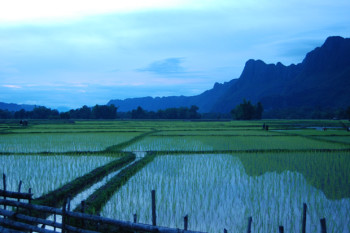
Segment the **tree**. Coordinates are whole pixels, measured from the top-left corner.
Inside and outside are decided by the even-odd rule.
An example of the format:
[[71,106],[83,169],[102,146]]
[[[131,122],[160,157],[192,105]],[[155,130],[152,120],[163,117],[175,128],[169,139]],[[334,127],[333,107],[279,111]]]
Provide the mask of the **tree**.
[[164,110],[158,110],[157,112],[149,111],[143,109],[139,106],[138,108],[131,111],[130,114],[132,119],[197,119],[201,118],[201,116],[197,111],[199,108],[196,106],[191,106],[191,108],[186,107],[172,108],[168,108]]
[[1,110],[0,108],[0,119],[9,119],[13,117],[11,112],[10,112],[7,110]]
[[92,114],[93,118],[98,119],[115,119],[117,115],[117,107],[115,107],[115,105],[111,104],[113,105],[95,105],[92,109]]
[[263,108],[262,104],[259,101],[257,105],[252,105],[250,101],[246,101],[244,98],[243,103],[242,103],[236,106],[236,108],[231,110],[231,116],[238,120],[244,120],[261,119]]
[[350,105],[346,110],[346,116],[350,121]]
[[15,112],[14,114],[14,118],[19,119],[29,118],[28,117],[28,112],[27,112],[23,109],[20,110]]
[[58,119],[59,117],[59,112],[56,110],[52,110],[43,106],[39,106],[34,108],[33,111],[30,112],[29,117],[33,119]]
[[83,107],[79,109],[78,115],[79,117],[77,118],[84,119],[90,119],[91,117],[92,112],[91,108],[87,107],[89,106],[84,105]]
[[145,110],[141,109],[143,108],[139,106],[138,107],[136,110],[132,110],[131,115],[132,115],[132,119],[144,119],[146,118],[146,114]]
[[261,102],[258,102],[256,106],[254,108],[254,117],[252,118],[256,119],[260,119],[262,118],[262,114],[263,110],[264,110],[262,105]]
[[64,112],[60,113],[60,118],[63,119],[70,119],[70,112]]
[[178,109],[174,108],[169,108],[165,110],[165,118],[168,119],[176,119],[178,118],[177,114],[178,116],[177,112],[178,114]]
[[195,105],[192,105],[189,110],[189,118],[192,119],[197,119],[201,118],[201,115],[198,113],[196,112],[200,109]]
[[69,111],[69,118],[76,119],[91,119],[92,117],[92,112],[91,108],[85,105],[81,108],[80,108],[73,110],[73,109]]

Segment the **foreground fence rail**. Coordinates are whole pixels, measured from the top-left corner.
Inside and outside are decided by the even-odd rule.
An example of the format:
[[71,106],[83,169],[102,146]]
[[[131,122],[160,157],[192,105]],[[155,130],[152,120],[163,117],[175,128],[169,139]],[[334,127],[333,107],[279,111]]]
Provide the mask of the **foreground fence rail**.
[[[38,211],[39,212],[53,214],[62,216],[62,223],[31,216],[8,210],[0,209],[0,215],[5,218],[0,218],[0,226],[2,226],[2,232],[12,232],[12,229],[19,230],[41,232],[45,233],[56,232],[56,230],[49,230],[44,228],[45,226],[49,226],[60,229],[63,232],[72,232],[91,233],[102,232],[88,229],[83,229],[83,227],[75,227],[67,224],[69,218],[73,218],[87,221],[95,223],[96,226],[104,224],[131,231],[148,232],[173,233],[201,233],[194,231],[170,228],[139,223],[136,223],[111,219],[99,216],[76,212],[68,211],[64,205],[62,209],[38,205],[0,198],[0,206],[9,206],[29,210],[32,212]],[[18,198],[13,192],[10,197],[14,198]],[[0,192],[2,196],[7,192]],[[43,227],[39,227],[40,223]],[[21,195],[27,195],[22,193]]]
[[[91,233],[104,232],[99,230],[92,230],[83,226],[78,227],[72,226],[67,224],[69,218],[79,219],[82,222],[88,221],[97,227],[103,224],[132,232],[148,232],[171,233],[199,233],[201,232],[187,230],[187,216],[185,216],[185,222],[184,229],[171,228],[139,223],[133,222],[116,220],[99,216],[76,212],[74,212],[67,210],[67,204],[61,209],[38,205],[0,198],[0,206],[15,207],[16,211],[7,210],[0,208],[0,216],[4,216],[0,220],[0,228],[1,232],[17,232],[12,229],[34,232],[40,232],[47,233],[56,232],[56,229],[60,229],[61,232],[72,232]],[[31,216],[26,214],[18,213],[18,208],[29,210],[29,213],[36,212],[47,213],[55,215],[62,215],[62,223],[46,219]],[[326,223],[325,219],[320,219],[321,227],[322,227],[321,232],[326,233]],[[11,193],[11,198],[18,198],[18,196],[11,192],[4,192],[0,190],[1,196],[7,193]],[[247,232],[250,233],[251,229],[252,218],[248,218],[248,227]],[[54,230],[45,229],[45,225],[54,228]],[[283,226],[279,226],[279,232],[283,232]],[[302,232],[305,233],[304,220]],[[23,192],[21,196],[28,197]],[[228,232],[225,228],[223,232]],[[306,210],[306,203],[304,207]],[[40,228],[39,225],[43,225]]]
[[[85,205],[83,200],[81,204],[83,213],[70,211],[70,197],[64,201],[62,209],[40,205],[31,204],[33,194],[30,188],[28,193],[20,193],[22,181],[19,183],[18,192],[6,191],[6,176],[3,175],[3,184],[4,190],[0,189],[0,232],[11,232],[15,233],[24,231],[29,232],[51,233],[54,232],[67,232],[93,233],[104,232],[146,232],[169,233],[204,233],[202,232],[188,230],[188,214],[184,218],[184,229],[164,227],[156,225],[156,221],[155,190],[152,190],[152,224],[147,224],[137,223],[137,214],[133,216],[134,220],[133,222],[117,220],[99,216],[84,213]],[[306,218],[307,206],[304,202],[303,206],[302,227],[302,233],[306,233]],[[320,221],[322,233],[326,233],[326,219],[322,218]],[[253,220],[251,216],[248,219],[247,233],[251,233],[251,227]],[[53,221],[39,216],[47,216],[53,214]],[[56,214],[62,217],[62,222],[57,222]],[[284,233],[284,227],[279,225],[279,232]],[[222,232],[226,233],[228,232],[225,228]],[[53,229],[46,229],[46,225]],[[25,200],[24,202],[20,200]]]

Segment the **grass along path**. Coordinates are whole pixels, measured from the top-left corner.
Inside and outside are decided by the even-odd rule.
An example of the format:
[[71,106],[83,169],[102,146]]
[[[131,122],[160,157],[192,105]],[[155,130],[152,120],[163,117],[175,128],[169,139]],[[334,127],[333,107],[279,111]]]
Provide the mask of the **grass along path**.
[[146,137],[154,133],[159,132],[158,130],[154,130],[150,131],[135,137],[128,141],[121,143],[117,145],[111,146],[105,149],[104,152],[108,153],[109,152],[116,152],[121,151],[127,147],[139,141],[140,141]]
[[57,207],[57,208],[61,206],[65,198],[69,196],[72,198],[79,193],[83,191],[102,179],[108,174],[121,168],[127,164],[135,160],[135,155],[131,153],[125,153],[125,156],[123,156],[119,159],[117,159],[103,166],[99,167],[88,173],[66,184],[61,187],[46,194],[32,201],[35,204],[49,206],[53,207]]
[[[119,190],[119,188],[126,184],[128,180],[140,170],[152,161],[153,161],[156,155],[152,153],[148,153],[148,154],[139,160],[123,169],[116,175],[112,178],[104,185],[98,189],[91,195],[85,200],[85,206],[86,213],[93,214],[99,213],[103,207],[109,200],[114,193]],[[74,211],[81,211],[81,207],[80,204]]]

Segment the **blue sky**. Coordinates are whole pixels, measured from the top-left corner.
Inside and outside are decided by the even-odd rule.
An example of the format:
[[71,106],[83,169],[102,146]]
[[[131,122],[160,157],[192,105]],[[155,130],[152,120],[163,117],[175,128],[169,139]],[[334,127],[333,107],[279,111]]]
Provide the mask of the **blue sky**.
[[111,99],[121,99],[147,96],[196,95],[212,87],[215,82],[224,82],[239,77],[248,59],[260,59],[268,63],[275,63],[279,61],[286,65],[301,62],[307,52],[322,44],[328,36],[337,35],[350,38],[350,0],[344,0],[247,0],[243,1],[229,0],[156,0],[142,1],[138,0],[116,1],[101,0],[97,1],[54,1],[34,0],[28,1],[12,0],[0,4],[0,102],[44,105],[52,108],[63,107],[76,108],[85,105],[105,104]]

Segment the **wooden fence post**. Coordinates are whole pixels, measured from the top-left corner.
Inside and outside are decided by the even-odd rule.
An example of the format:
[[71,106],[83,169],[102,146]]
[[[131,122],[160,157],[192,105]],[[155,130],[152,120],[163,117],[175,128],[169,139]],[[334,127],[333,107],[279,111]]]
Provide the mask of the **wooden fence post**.
[[[22,180],[20,180],[18,188],[18,193],[20,193],[21,192]],[[20,200],[20,198],[18,198],[18,203]]]
[[324,218],[320,219],[321,227],[321,233],[327,233],[326,224],[326,220],[327,219]]
[[[135,214],[137,213],[133,214],[133,222],[136,223],[137,223],[137,214]],[[137,233],[135,230],[134,233]]]
[[70,199],[71,199],[69,195],[67,198],[67,211],[70,211]]
[[152,195],[152,225],[155,226],[156,226],[156,203],[155,190],[153,190],[151,191]]
[[[100,231],[100,226],[101,224],[100,219],[97,223],[97,231]],[[96,215],[100,217],[100,213],[99,213]]]
[[81,201],[81,212],[84,213],[85,213],[85,201]]
[[[54,223],[56,223],[56,214],[54,214]],[[56,232],[56,226],[54,226],[54,232]]]
[[[4,172],[3,174],[3,188],[6,193],[6,176]],[[4,210],[6,210],[6,205],[4,205]],[[4,196],[4,200],[6,200],[6,196]]]
[[248,224],[247,233],[251,233],[251,229],[252,217],[249,217],[248,220]]
[[61,228],[62,233],[65,233],[65,229],[66,219],[65,220],[66,210],[67,201],[65,198],[64,201],[62,211],[63,212],[62,215],[62,230]]
[[284,227],[283,226],[279,226],[279,233],[284,233]]
[[184,230],[188,230],[188,216],[187,214],[184,218]]
[[[28,198],[28,203],[31,204],[31,202],[32,196],[30,196],[29,200]],[[30,188],[29,187],[28,193],[31,194],[32,193],[32,189]]]
[[[21,192],[22,180],[20,180],[18,187],[18,193],[20,193]],[[19,210],[19,207],[17,207],[16,210],[17,214]],[[20,200],[22,199],[18,198],[18,202],[20,202]]]
[[303,203],[303,213],[302,228],[302,233],[306,233],[306,217],[307,207],[306,203]]
[[[65,212],[70,212],[70,199],[71,199],[69,195],[67,198],[67,211]],[[70,221],[69,222],[69,217],[67,214],[65,218],[66,218],[65,222],[67,226],[68,225]]]
[[[28,198],[28,203],[31,204],[31,202],[32,196],[30,196],[29,200]],[[31,194],[32,190],[33,189],[29,188],[28,193]],[[29,211],[29,215],[32,216],[32,212],[30,208]],[[30,233],[34,232],[32,231],[30,231]]]
[[[84,213],[85,213],[85,201],[81,201],[81,212]],[[82,218],[81,223],[83,228],[85,228],[85,220],[83,219]]]

